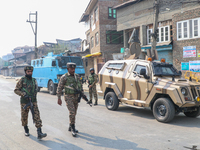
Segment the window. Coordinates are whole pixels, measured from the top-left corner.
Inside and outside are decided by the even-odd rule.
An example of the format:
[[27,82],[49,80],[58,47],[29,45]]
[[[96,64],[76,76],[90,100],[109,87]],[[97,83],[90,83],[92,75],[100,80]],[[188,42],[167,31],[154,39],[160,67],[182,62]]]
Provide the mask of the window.
[[146,69],[146,73],[148,76],[148,71],[146,66],[138,65],[137,65],[134,71],[138,73],[139,75],[140,73],[141,68],[142,69]]
[[181,40],[195,38],[199,38],[200,36],[200,31],[199,27],[200,28],[199,24],[200,18],[196,18],[196,19],[187,20],[179,22],[177,22],[177,40]]
[[91,48],[94,47],[94,37],[91,37]]
[[37,65],[39,65],[39,60],[37,60]]
[[107,67],[109,69],[115,69],[119,70],[123,69],[123,68],[125,64],[123,63],[109,63]]
[[91,43],[90,42],[90,34],[87,34],[87,44]]
[[35,66],[35,61],[33,61],[33,65]]
[[95,45],[98,45],[99,43],[99,36],[98,31],[95,35]]
[[108,9],[108,18],[115,19],[116,19],[116,9],[114,9],[110,7]]
[[123,43],[123,31],[118,32],[116,31],[108,30],[110,31],[106,31],[106,40],[107,44],[119,44]]
[[199,32],[198,25],[198,23],[199,25],[198,20],[193,20],[194,28],[194,32],[192,33],[194,33],[193,35],[194,37],[198,37],[199,33],[197,32]]
[[95,22],[99,21],[98,20],[98,7],[97,7],[94,12],[95,14]]
[[90,17],[90,21],[91,25],[90,26],[92,27],[94,23],[93,13]]
[[[156,39],[158,43],[162,42],[166,42],[170,40],[170,32],[171,34],[169,26],[165,26],[163,27],[158,27],[157,32],[157,39]],[[147,29],[147,44],[151,44],[151,34],[153,31],[153,29]]]
[[147,32],[147,43],[150,44],[151,44],[151,37],[152,29],[148,29]]

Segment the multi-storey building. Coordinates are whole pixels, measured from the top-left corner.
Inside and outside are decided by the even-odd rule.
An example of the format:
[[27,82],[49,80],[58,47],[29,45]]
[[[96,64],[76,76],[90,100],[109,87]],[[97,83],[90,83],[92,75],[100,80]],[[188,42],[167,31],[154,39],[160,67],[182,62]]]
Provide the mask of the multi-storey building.
[[[180,70],[181,68],[181,64],[185,65],[189,63],[189,61],[200,60],[200,38],[200,28],[199,23],[200,15],[200,4],[198,1],[182,0],[176,0],[178,1],[170,0],[162,0],[159,4],[158,31],[157,29],[157,44],[156,48],[158,53],[159,60],[165,58],[167,62],[172,63]],[[123,31],[124,35],[124,47],[127,48],[129,47],[128,41],[134,28],[138,31],[138,37],[140,41],[141,45],[142,53],[140,57],[144,57],[147,53],[147,49],[151,49],[151,34],[153,33],[153,29],[155,12],[155,5],[154,0],[130,0],[114,7],[117,11],[117,31]]]
[[[90,1],[85,11],[80,19],[80,22],[85,22],[87,29],[86,33],[85,31],[87,43],[85,44],[89,44],[90,54],[90,55],[85,56],[87,57],[85,61],[88,64],[86,68],[86,72],[89,72],[88,71],[90,67],[94,67],[96,71],[97,72],[98,72],[106,61],[113,59],[112,54],[114,53],[118,53],[120,52],[120,48],[123,47],[123,31],[117,32],[116,20],[117,16],[116,9],[113,8],[113,7],[123,2],[122,0],[90,0]],[[87,77],[87,73],[86,74]]]

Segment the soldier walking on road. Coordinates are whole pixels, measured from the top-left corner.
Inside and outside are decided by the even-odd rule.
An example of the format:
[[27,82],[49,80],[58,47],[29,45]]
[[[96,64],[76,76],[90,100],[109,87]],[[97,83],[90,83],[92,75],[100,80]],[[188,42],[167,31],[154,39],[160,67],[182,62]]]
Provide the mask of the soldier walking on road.
[[27,125],[28,125],[28,117],[29,109],[31,110],[33,118],[33,122],[34,122],[37,129],[38,139],[41,139],[47,136],[47,134],[45,133],[43,134],[41,129],[42,125],[42,120],[40,119],[40,115],[37,103],[37,88],[38,88],[36,79],[34,78],[32,78],[33,67],[31,66],[26,66],[24,69],[25,73],[25,77],[22,77],[17,83],[14,91],[17,95],[21,96],[20,100],[21,106],[21,116],[22,126],[24,126],[25,134],[25,136],[29,136],[29,129]]
[[76,89],[83,92],[83,90],[81,82],[79,76],[76,74],[75,73],[76,64],[74,63],[67,63],[67,65],[68,73],[67,73],[63,75],[62,76],[58,85],[57,92],[58,100],[58,104],[61,105],[62,105],[61,97],[63,88],[64,90],[64,97],[67,107],[69,111],[69,117],[70,123],[68,131],[71,131],[73,136],[76,136],[76,133],[78,133],[78,130],[75,129],[75,117],[77,113],[77,111],[79,100],[78,102],[79,95],[76,91],[75,89]]
[[92,102],[92,95],[94,95],[95,102],[94,105],[98,105],[98,99],[96,87],[96,83],[98,82],[98,76],[99,75],[95,74],[94,68],[90,68],[90,73],[92,74],[90,74],[88,79],[89,87],[90,102],[91,104]]

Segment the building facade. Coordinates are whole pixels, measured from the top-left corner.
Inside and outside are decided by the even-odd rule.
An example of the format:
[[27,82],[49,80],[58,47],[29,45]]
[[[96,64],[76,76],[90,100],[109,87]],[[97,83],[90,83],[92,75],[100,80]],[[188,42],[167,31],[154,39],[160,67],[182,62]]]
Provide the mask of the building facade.
[[178,69],[183,71],[192,70],[190,71],[200,72],[200,7],[198,8],[197,8],[182,12],[174,14],[173,17],[173,40],[173,60],[174,64],[177,68]]
[[[116,11],[113,7],[123,2],[122,0],[90,0],[90,1],[87,7],[80,20],[80,22],[84,22],[86,24],[87,30],[85,33],[86,35],[86,42],[88,46],[89,44],[90,53],[91,55],[86,56],[87,61],[85,62],[89,62],[93,61],[95,70],[96,70],[97,74],[106,61],[114,59],[112,57],[113,52],[114,53],[118,53],[120,52],[120,48],[123,47],[123,32],[117,32],[116,20],[117,16]],[[89,71],[89,67],[85,69],[87,70],[85,71]]]
[[[128,42],[132,33],[134,29],[138,32],[137,36],[140,41],[141,45],[141,53],[140,58],[144,59],[147,54],[147,50],[151,49],[151,43],[153,30],[155,11],[155,7],[154,0],[130,0],[126,2],[115,7],[113,7],[117,9],[117,31],[123,31],[124,35],[124,47],[129,49],[129,44]],[[157,35],[157,44],[156,48],[158,55],[159,60],[165,58],[167,63],[175,63],[174,59],[178,53],[174,53],[174,51],[177,51],[177,46],[173,46],[176,39],[175,34],[176,36],[176,23],[173,22],[176,20],[174,14],[181,14],[189,10],[193,10],[200,6],[198,2],[192,2],[188,0],[181,0],[177,1],[171,0],[166,1],[160,1],[159,8],[158,26]]]

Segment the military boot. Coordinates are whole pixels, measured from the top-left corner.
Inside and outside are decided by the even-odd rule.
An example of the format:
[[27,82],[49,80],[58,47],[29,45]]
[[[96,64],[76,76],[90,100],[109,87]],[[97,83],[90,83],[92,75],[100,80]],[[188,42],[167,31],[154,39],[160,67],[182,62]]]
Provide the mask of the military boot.
[[94,105],[98,105],[97,101],[95,101]]
[[25,136],[29,136],[30,135],[29,132],[28,126],[24,126],[25,134]]
[[[72,130],[71,125],[69,125],[69,127],[68,131],[72,132],[71,131],[71,128]],[[75,132],[78,133],[78,130],[75,129]]]
[[76,132],[75,125],[73,124],[71,124],[71,128],[73,130],[71,130],[73,138],[74,137],[76,137]]
[[42,133],[42,132],[41,128],[37,128],[38,137],[36,138],[41,139],[47,136],[47,134],[46,133]]

